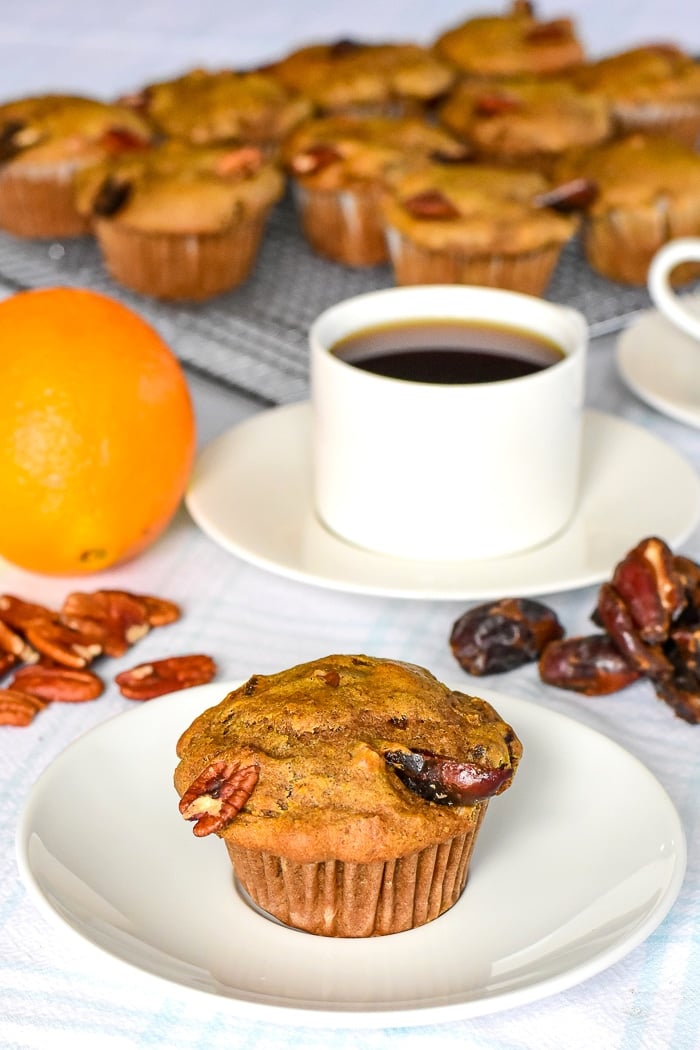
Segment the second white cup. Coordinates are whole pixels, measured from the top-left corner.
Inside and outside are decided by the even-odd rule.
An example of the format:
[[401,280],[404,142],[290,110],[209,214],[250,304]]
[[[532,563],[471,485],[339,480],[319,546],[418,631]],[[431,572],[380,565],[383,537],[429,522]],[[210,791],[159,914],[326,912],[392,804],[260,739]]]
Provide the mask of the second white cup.
[[[387,555],[418,560],[461,560],[491,558],[531,548],[549,540],[566,526],[575,511],[579,488],[587,326],[580,312],[527,295],[491,288],[435,285],[385,289],[340,302],[320,315],[310,330],[313,431],[313,482],[315,509],[324,524],[345,541]],[[440,342],[456,333],[457,343],[492,332],[496,346],[483,352],[503,358],[503,346],[512,340],[516,357],[522,351],[533,370],[516,378],[481,378],[477,381],[442,381],[432,370],[434,345],[424,347],[429,375],[421,376],[411,364],[407,379],[372,371],[373,363],[357,356],[358,335],[405,343],[406,332]]]

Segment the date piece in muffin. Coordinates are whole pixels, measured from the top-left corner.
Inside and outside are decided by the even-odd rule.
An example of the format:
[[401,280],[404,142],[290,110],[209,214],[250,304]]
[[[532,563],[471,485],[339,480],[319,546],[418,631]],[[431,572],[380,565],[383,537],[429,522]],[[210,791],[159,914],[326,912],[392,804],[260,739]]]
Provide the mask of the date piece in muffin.
[[568,150],[596,145],[609,139],[613,135],[614,126],[608,102],[604,96],[593,92],[585,93],[564,77],[545,78],[528,76],[509,79],[507,83],[493,78],[463,80],[455,87],[439,110],[439,121],[468,145],[475,157],[485,161],[551,171],[553,163]]
[[150,150],[88,172],[78,187],[78,205],[92,224],[108,270],[116,282],[143,294],[165,299],[203,300],[232,288],[246,279],[253,267],[271,207],[281,197],[285,180],[276,166],[264,160],[260,148],[252,146],[234,148],[195,146],[172,140]]
[[516,0],[508,12],[502,15],[486,15],[470,18],[439,36],[434,44],[435,51],[468,75],[510,77],[525,74],[555,74],[572,69],[584,61],[585,54],[573,23],[569,18],[559,18],[549,21],[538,20],[532,4],[523,0]]
[[277,79],[262,72],[212,71],[197,68],[176,78],[151,84],[126,99],[130,105],[147,116],[163,135],[202,145],[244,143],[253,143],[273,148],[301,121],[311,115],[311,104],[307,99],[283,86]]
[[291,178],[303,231],[312,248],[324,257],[352,266],[370,266],[388,261],[388,255],[379,201],[388,182],[415,165],[432,157],[458,161],[466,156],[465,147],[446,131],[415,118],[332,116],[305,122],[287,141],[283,150],[283,162]]
[[147,148],[152,139],[152,130],[146,121],[127,107],[76,96],[46,95],[10,101],[0,107],[0,228],[18,236],[39,238],[76,236],[87,232],[88,226],[84,216],[76,209],[74,198],[74,182],[79,173],[111,157]]
[[333,43],[312,44],[291,53],[268,68],[281,82],[312,100],[315,108],[320,114],[339,113],[398,116],[419,112],[446,92],[454,81],[455,73],[451,65],[428,49],[413,43],[374,43],[346,40]]
[[[582,241],[587,260],[595,270],[611,280],[637,285],[645,285],[651,258],[665,242],[677,237],[700,235],[700,154],[672,138],[637,133],[567,158],[558,169],[562,179],[582,177],[597,184],[597,194],[585,211],[582,224]],[[690,265],[676,269],[672,279],[675,284],[684,283],[697,273],[696,267]]]
[[482,164],[441,165],[433,163],[404,176],[385,194],[382,204],[387,239],[397,284],[459,283],[492,286],[538,295],[545,290],[562,249],[578,228],[577,216],[562,213],[549,206],[552,186],[549,180],[540,173]]
[[585,65],[574,73],[575,82],[583,89],[607,96],[619,132],[626,133],[637,130],[647,133],[668,134],[691,146],[696,146],[700,132],[700,64],[674,44],[650,44],[608,56],[596,62]]
[[398,932],[429,922],[454,905],[464,889],[474,841],[490,799],[509,788],[523,749],[513,730],[486,701],[450,690],[425,669],[398,661],[337,654],[270,675],[256,675],[194,721],[177,742],[179,761],[174,777],[182,815],[193,822],[196,835],[217,834],[224,841],[239,882],[257,905],[287,924],[325,936],[363,937]]

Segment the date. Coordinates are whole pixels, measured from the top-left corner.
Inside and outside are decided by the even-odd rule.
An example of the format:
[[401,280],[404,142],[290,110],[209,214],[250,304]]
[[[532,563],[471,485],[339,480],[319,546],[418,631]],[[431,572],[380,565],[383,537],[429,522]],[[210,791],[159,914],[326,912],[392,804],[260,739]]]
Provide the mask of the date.
[[468,611],[455,622],[450,637],[450,647],[460,666],[469,673],[475,676],[503,673],[537,660],[547,644],[564,636],[564,630],[555,613],[544,604],[530,599],[505,598],[494,602],[482,604]]

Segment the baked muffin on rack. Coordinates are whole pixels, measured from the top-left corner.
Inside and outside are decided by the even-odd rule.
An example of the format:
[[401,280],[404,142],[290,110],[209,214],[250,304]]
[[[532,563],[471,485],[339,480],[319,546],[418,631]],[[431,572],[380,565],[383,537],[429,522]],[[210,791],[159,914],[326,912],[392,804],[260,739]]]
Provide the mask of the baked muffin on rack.
[[574,215],[561,213],[550,205],[567,202],[566,191],[554,190],[551,183],[542,173],[483,164],[445,165],[434,162],[406,174],[389,188],[381,203],[390,255],[397,284],[459,283],[499,287],[539,295],[545,290],[564,246],[575,233],[579,221]]
[[543,22],[537,18],[533,4],[525,0],[515,0],[510,9],[503,15],[490,14],[472,17],[441,34],[434,42],[435,51],[465,74],[472,76],[490,76],[509,77],[527,74],[556,74],[572,69],[584,62],[585,52],[571,19],[565,17]]
[[269,675],[256,675],[198,718],[182,733],[176,749],[180,760],[174,775],[182,815],[193,822],[196,835],[216,834],[223,840],[240,884],[259,907],[287,924],[321,936],[364,937],[400,932],[431,921],[454,905],[465,887],[473,846],[490,799],[510,787],[523,749],[512,729],[485,700],[452,691],[423,668],[398,661],[336,654]]
[[388,255],[379,201],[387,183],[416,164],[439,156],[446,160],[463,160],[467,153],[464,146],[445,130],[414,118],[367,117],[341,115],[317,118],[301,125],[284,144],[282,155],[283,163],[291,178],[303,232],[314,250],[325,257],[350,266],[372,266],[387,261]]
[[609,139],[614,129],[610,106],[605,96],[594,92],[585,93],[564,77],[547,78],[524,76],[511,78],[506,82],[498,78],[465,79],[455,86],[439,109],[439,121],[469,146],[474,156],[483,161],[533,168],[549,172],[558,158],[571,149],[596,145]]
[[586,64],[572,74],[575,81],[583,90],[604,94],[608,98],[619,133],[626,133],[637,130],[647,133],[668,134],[691,146],[696,146],[700,132],[700,64],[675,44],[649,44],[608,56],[596,62]]
[[91,170],[78,182],[77,204],[96,235],[107,268],[116,282],[145,295],[174,300],[204,300],[236,286],[247,278],[255,262],[269,212],[283,192],[284,177],[275,165],[265,160],[259,146],[207,147],[171,140],[149,150]]
[[349,114],[398,116],[421,113],[425,107],[444,94],[456,78],[452,66],[430,50],[415,43],[375,43],[347,40],[337,42],[313,44],[297,50],[266,68],[290,89],[298,91],[310,99],[319,114]]
[[76,208],[74,200],[74,181],[78,173],[111,157],[146,148],[152,140],[153,132],[147,121],[127,107],[78,96],[56,94],[17,99],[0,105],[0,228],[18,236],[33,238],[70,237],[86,233],[88,228],[85,218]]
[[125,102],[147,117],[162,135],[180,139],[199,145],[252,143],[271,148],[276,147],[299,122],[311,115],[312,106],[309,100],[285,86],[277,79],[261,71],[208,70],[195,69],[175,78],[150,84],[134,94],[125,97]]
[[[635,133],[596,148],[571,155],[559,165],[558,174],[562,180],[583,178],[595,184],[598,191],[584,211],[581,234],[585,255],[592,268],[610,280],[644,286],[652,257],[663,244],[676,237],[700,235],[700,154],[672,137]],[[682,283],[697,273],[697,268],[690,265],[676,270],[673,276],[674,283]]]

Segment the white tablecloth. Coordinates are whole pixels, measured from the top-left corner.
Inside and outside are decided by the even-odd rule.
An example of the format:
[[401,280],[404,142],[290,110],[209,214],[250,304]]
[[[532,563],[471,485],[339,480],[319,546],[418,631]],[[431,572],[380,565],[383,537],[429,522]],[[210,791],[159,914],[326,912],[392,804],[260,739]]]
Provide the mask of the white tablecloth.
[[[439,1046],[443,1048],[557,1050],[697,1049],[700,1023],[700,730],[681,721],[641,682],[618,696],[594,700],[542,687],[533,666],[484,683],[564,713],[610,736],[642,761],[662,783],[681,815],[690,850],[686,879],[672,912],[646,941],[606,971],[565,992],[501,1013],[438,1025],[357,1031],[242,1021],[233,1002],[198,999],[115,965],[99,964],[79,943],[40,914],[18,877],[13,844],[19,813],[35,780],[59,753],[83,732],[132,706],[111,685],[96,703],[50,706],[29,728],[0,730],[0,1045],[6,1050],[126,1050],[133,1047],[192,1050],[350,1048],[361,1044],[369,1050]],[[258,569],[225,552],[198,530],[183,509],[164,537],[137,561],[88,580],[42,578],[0,563],[0,589],[55,605],[70,589],[105,586],[163,595],[183,604],[184,618],[166,631],[154,631],[112,669],[173,653],[204,651],[216,657],[221,681],[270,672],[332,652],[361,652],[410,660],[430,668],[439,677],[477,691],[479,683],[463,674],[448,649],[451,624],[468,604],[368,597],[318,588]],[[406,33],[435,30],[460,18],[465,6],[441,0],[431,5],[386,0],[384,5],[258,4],[202,2],[195,5],[151,3],[53,5],[35,1],[6,7],[0,30],[0,84],[7,95],[46,88],[97,85],[106,91],[133,86],[148,69],[165,73],[207,57],[221,61],[241,43],[235,28],[240,18],[248,59],[275,51],[277,43],[315,35],[351,34],[372,9],[379,36],[398,24]],[[615,369],[613,336],[595,342],[589,355],[588,404],[645,426],[681,451],[700,469],[700,431],[654,412],[626,390]],[[650,4],[622,5],[607,31],[610,42],[655,28],[654,38],[698,34],[698,24],[681,22],[689,5],[668,3],[662,12]],[[202,444],[259,409],[230,391],[190,374]],[[556,609],[569,634],[587,630],[595,587],[541,597]],[[579,5],[604,49],[603,23],[612,16],[607,4]],[[683,551],[700,561],[700,528],[683,543]]]

